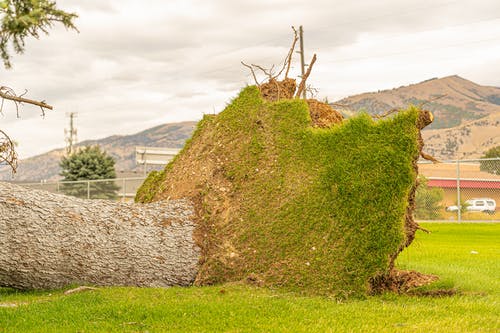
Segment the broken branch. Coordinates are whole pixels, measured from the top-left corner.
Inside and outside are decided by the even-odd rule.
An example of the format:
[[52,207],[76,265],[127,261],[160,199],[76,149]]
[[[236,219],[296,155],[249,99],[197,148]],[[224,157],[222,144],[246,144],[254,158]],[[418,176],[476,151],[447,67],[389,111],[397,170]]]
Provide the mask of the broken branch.
[[303,76],[298,89],[295,96],[296,98],[300,96],[303,92],[305,88],[306,81],[310,74],[313,66],[316,60],[316,54],[314,54],[312,59],[308,67],[307,71]]
[[242,61],[241,60],[241,64],[246,67],[250,69],[251,72],[255,82],[257,86],[260,86],[258,82],[254,71],[252,66],[246,64]]
[[297,31],[292,25],[292,28],[294,32],[294,36],[291,48],[289,50],[288,54],[283,63],[283,67],[282,68],[277,75],[274,76],[275,79],[279,77],[285,68],[286,66],[286,70],[285,74],[284,79],[287,79],[291,64],[291,62],[295,46],[299,38],[298,35]]
[[5,99],[13,101],[16,103],[25,103],[41,107],[42,109],[46,109],[53,110],[52,106],[45,103],[45,101],[37,101],[30,99],[29,99],[22,97],[24,94],[20,96],[17,96],[9,92],[6,92],[5,89],[7,87],[1,87],[0,90],[0,98]]

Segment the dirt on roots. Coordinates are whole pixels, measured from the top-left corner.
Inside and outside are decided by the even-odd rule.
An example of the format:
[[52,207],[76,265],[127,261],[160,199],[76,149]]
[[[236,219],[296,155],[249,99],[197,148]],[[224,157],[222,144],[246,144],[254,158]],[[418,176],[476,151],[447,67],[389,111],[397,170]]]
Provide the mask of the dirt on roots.
[[283,99],[289,99],[293,98],[295,93],[296,87],[296,80],[289,78],[287,78],[281,81],[277,80],[273,78],[268,82],[264,83],[259,86],[260,92],[263,99],[270,101],[277,101]]
[[371,294],[379,294],[383,292],[389,291],[401,294],[406,294],[414,292],[415,289],[429,284],[438,280],[438,277],[434,275],[425,274],[410,270],[411,271],[393,269],[389,274],[382,276],[376,277],[371,280]]
[[[328,128],[335,124],[341,123],[343,120],[341,113],[333,109],[329,104],[321,102],[315,99],[307,99],[306,101],[308,105],[313,127],[324,128]],[[268,101],[274,102],[283,99],[289,99],[293,98],[296,91],[296,81],[293,79],[287,78],[281,81],[278,81],[273,78],[268,82],[260,85],[259,88],[262,98]]]
[[314,99],[307,99],[307,103],[309,107],[309,110],[312,121],[314,127],[323,128],[328,128],[335,124],[341,123],[343,120],[343,116],[339,112],[335,110],[328,104],[318,101]]

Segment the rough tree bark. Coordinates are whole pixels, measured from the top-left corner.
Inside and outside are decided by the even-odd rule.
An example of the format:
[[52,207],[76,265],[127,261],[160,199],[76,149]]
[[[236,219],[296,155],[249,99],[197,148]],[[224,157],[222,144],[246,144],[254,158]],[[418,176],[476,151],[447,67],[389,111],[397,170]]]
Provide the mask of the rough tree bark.
[[0,286],[22,289],[38,289],[59,288],[72,283],[102,285],[154,286],[190,285],[196,277],[200,252],[193,239],[193,206],[184,199],[144,205],[95,200],[90,201],[35,190],[0,182]]

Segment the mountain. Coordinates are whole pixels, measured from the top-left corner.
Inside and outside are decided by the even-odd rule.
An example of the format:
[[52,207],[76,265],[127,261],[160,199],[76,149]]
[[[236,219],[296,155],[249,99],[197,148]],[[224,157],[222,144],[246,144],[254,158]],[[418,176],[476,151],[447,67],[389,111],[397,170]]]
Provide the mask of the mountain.
[[452,128],[461,125],[466,122],[484,118],[490,115],[500,113],[500,87],[482,86],[455,75],[442,78],[435,78],[418,83],[393,89],[361,94],[345,98],[333,104],[335,108],[342,112],[346,113],[362,109],[371,114],[378,115],[394,108],[406,108],[409,104],[420,105],[424,108],[433,112],[435,118],[434,122],[428,129]]
[[473,159],[482,157],[486,151],[493,147],[500,146],[500,111],[477,120],[466,122],[464,124],[448,129],[433,129],[421,132],[425,143],[425,152],[441,160],[457,159]]
[[[142,166],[137,166],[135,162],[135,146],[163,147],[181,148],[185,142],[191,135],[197,122],[182,122],[166,124],[154,127],[132,135],[116,135],[97,140],[88,140],[77,144],[76,147],[81,147],[91,145],[98,145],[111,156],[116,160],[115,168],[118,172],[123,170],[127,171],[142,170]],[[62,148],[50,151],[44,154],[39,155],[19,161],[18,171],[15,176],[15,181],[28,181],[51,180],[60,179],[59,173],[60,173],[59,161],[66,151]],[[5,166],[0,169],[0,179],[5,180],[12,180],[11,169]]]
[[[422,132],[426,146],[423,150],[441,160],[461,158],[479,158],[490,148],[500,145],[500,88],[480,85],[455,75],[438,79],[430,79],[417,84],[381,91],[351,96],[331,104],[334,108],[346,114],[351,114],[363,109],[372,114],[381,114],[394,108],[405,108],[410,104],[421,105],[434,113],[435,119],[434,123]],[[135,161],[135,146],[143,146],[180,148],[192,133],[197,122],[182,122],[184,123],[164,124],[132,135],[120,136],[112,136],[102,139],[81,142],[76,146],[99,145],[116,159],[116,171],[142,171],[142,167],[137,167]],[[56,149],[44,154],[20,161],[15,180],[21,181],[60,180],[58,163],[64,154],[64,149]],[[0,179],[11,180],[12,176],[9,168],[3,166],[0,170]]]
[[480,158],[485,151],[500,144],[500,87],[482,86],[455,75],[442,78],[435,78],[418,83],[393,89],[350,96],[332,104],[333,107],[348,116],[362,109],[373,115],[378,115],[395,108],[406,108],[409,104],[420,105],[424,108],[433,112],[435,118],[433,124],[422,132],[425,144],[424,151],[440,160],[455,159],[467,159]]

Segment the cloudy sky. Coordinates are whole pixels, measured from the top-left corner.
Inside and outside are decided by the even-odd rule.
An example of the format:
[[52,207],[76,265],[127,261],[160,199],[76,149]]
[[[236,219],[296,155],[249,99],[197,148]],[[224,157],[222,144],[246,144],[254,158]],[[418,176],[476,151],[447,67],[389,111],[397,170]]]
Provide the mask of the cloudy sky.
[[[77,24],[79,33],[58,27],[38,40],[28,40],[25,54],[14,56],[12,70],[1,69],[1,83],[21,93],[28,89],[26,97],[46,101],[56,107],[42,119],[39,109],[28,105],[22,106],[20,119],[16,119],[14,104],[5,104],[0,128],[17,141],[20,158],[25,158],[64,145],[64,129],[69,127],[67,113],[77,111],[78,140],[102,138],[114,134],[131,134],[163,123],[200,119],[203,114],[219,112],[242,87],[253,82],[248,70],[240,64],[241,60],[270,67],[281,63],[289,48],[292,36],[291,26],[303,25],[306,60],[317,52],[318,59],[309,80],[318,91],[317,98],[333,101],[354,94],[415,83],[431,78],[456,74],[480,84],[500,86],[500,0],[376,0],[352,1],[256,0],[252,1],[230,0],[90,0],[82,1],[58,0],[59,7],[78,14]],[[293,73],[298,74],[298,62]]]

